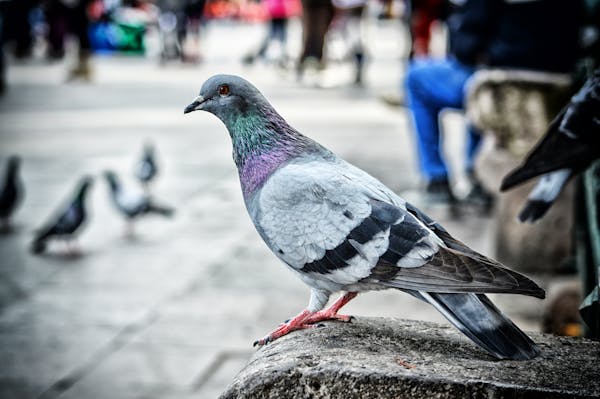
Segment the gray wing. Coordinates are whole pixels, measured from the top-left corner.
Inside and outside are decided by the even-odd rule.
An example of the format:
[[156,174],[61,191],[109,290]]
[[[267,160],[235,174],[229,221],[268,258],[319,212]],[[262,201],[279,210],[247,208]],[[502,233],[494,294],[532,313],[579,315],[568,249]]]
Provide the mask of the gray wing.
[[143,192],[139,190],[131,189],[126,190],[122,185],[114,194],[114,198],[115,202],[120,209],[125,213],[130,216],[135,216],[143,212],[148,208],[149,200],[148,195]]
[[343,162],[329,163],[315,161],[296,164],[290,164],[275,172],[263,187],[259,196],[249,210],[257,227],[267,244],[276,255],[295,270],[312,275],[319,280],[328,280],[335,284],[347,285],[356,283],[370,276],[372,269],[390,248],[390,225],[397,225],[407,237],[398,237],[398,243],[392,246],[397,253],[397,263],[404,267],[415,267],[424,264],[437,250],[439,240],[404,209],[401,203],[384,208],[373,205],[392,200],[384,195],[387,189],[380,182],[361,171]]
[[[276,172],[263,187],[255,205],[248,207],[256,225],[267,244],[276,255],[298,272],[309,285],[327,289],[327,283],[346,287],[356,284],[376,284],[387,287],[435,292],[518,292],[525,278],[471,250],[453,238],[433,221],[414,212],[400,199],[382,184],[369,175],[343,162],[329,163],[315,161],[288,165]],[[435,233],[436,229],[441,233],[442,238]]]

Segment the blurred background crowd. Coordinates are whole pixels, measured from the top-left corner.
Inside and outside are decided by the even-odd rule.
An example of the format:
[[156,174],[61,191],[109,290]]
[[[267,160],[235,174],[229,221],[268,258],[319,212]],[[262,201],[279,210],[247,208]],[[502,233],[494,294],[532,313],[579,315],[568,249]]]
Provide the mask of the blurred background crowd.
[[[600,191],[598,168],[583,172],[541,199],[530,193],[534,183],[500,195],[502,177],[519,165],[549,128],[554,117],[600,65],[600,0],[0,0],[0,219],[0,361],[14,364],[0,373],[0,397],[36,397],[40,395],[82,397],[102,389],[103,381],[118,374],[127,390],[146,385],[149,398],[157,392],[196,392],[215,382],[204,394],[219,392],[252,353],[246,345],[304,305],[306,290],[262,247],[243,210],[223,127],[197,115],[181,122],[179,116],[206,78],[215,73],[237,73],[256,83],[290,123],[368,171],[448,227],[458,239],[520,271],[532,275],[550,293],[544,303],[507,297],[499,302],[521,327],[564,335],[599,337],[598,268],[600,261],[600,222],[596,204]],[[441,320],[410,299],[378,292],[349,308],[349,313]],[[106,183],[110,209],[93,192],[93,176],[99,172]],[[125,234],[117,239],[111,216],[116,211],[126,222]],[[76,180],[76,190],[61,205],[60,194]],[[29,372],[41,350],[48,365]],[[140,222],[136,221],[152,213],[173,219]],[[12,347],[20,343],[31,349],[24,355]],[[82,338],[71,332],[85,325]],[[188,348],[200,354],[192,360]]]

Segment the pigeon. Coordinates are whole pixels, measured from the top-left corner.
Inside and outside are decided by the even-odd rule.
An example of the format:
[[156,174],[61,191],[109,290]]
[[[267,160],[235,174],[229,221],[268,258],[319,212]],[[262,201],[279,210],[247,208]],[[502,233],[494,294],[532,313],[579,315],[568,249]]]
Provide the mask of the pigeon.
[[600,157],[600,67],[588,79],[581,88],[550,124],[546,133],[527,156],[522,164],[507,175],[503,180],[501,186],[501,191],[506,191],[534,177],[541,176],[538,182],[531,191],[525,204],[518,216],[520,221],[533,223],[543,217],[556,199],[569,179],[586,169],[592,162]]
[[17,156],[11,156],[8,160],[5,173],[4,178],[0,187],[0,224],[4,227],[10,226],[10,218],[22,200],[24,194],[22,185],[20,184],[19,177],[20,158]]
[[125,190],[116,174],[111,171],[105,171],[105,177],[110,187],[110,192],[113,203],[122,215],[124,215],[128,222],[128,229],[132,229],[132,221],[146,214],[158,214],[169,218],[175,212],[172,208],[156,204],[148,194],[141,191],[129,190]]
[[87,193],[93,181],[91,177],[85,176],[79,182],[73,198],[66,208],[57,213],[58,216],[52,218],[51,221],[38,230],[31,246],[31,251],[35,254],[39,254],[46,250],[48,240],[52,238],[61,238],[65,240],[67,244],[72,241],[86,221],[87,214],[85,204]]
[[[405,292],[432,305],[455,326],[478,345],[498,359],[532,359],[541,352],[530,338],[500,312],[484,293],[513,293],[543,298],[546,292],[530,279],[473,250],[453,237],[438,223],[400,197],[374,177],[338,157],[331,151],[291,127],[255,87],[241,77],[228,75],[215,75],[204,83],[197,98],[185,108],[184,113],[201,110],[215,114],[225,125],[232,139],[234,161],[237,167],[246,208],[259,234],[274,254],[311,288],[308,307],[254,344],[262,346],[295,330],[314,327],[324,320],[351,321],[351,316],[338,314],[339,309],[361,292],[394,288]],[[324,309],[330,296],[338,291],[345,293],[328,308]]]
[[144,147],[142,158],[136,166],[136,176],[140,182],[141,182],[145,189],[147,189],[150,182],[154,179],[158,172],[158,170],[154,155],[154,150],[153,146],[148,142]]

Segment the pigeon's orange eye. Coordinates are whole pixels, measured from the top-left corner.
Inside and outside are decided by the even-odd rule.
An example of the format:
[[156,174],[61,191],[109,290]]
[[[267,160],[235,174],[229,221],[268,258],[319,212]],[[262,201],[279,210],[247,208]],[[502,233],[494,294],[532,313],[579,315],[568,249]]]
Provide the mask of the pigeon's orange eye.
[[218,91],[219,95],[224,96],[228,95],[230,91],[229,86],[227,85],[221,85],[220,87],[219,85]]

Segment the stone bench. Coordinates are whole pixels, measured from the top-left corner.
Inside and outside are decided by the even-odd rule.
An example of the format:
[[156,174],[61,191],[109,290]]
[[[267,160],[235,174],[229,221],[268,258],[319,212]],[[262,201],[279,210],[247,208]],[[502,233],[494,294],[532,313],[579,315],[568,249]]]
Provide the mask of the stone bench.
[[600,397],[600,343],[580,338],[570,338],[541,334],[530,334],[544,353],[532,361],[498,361],[486,354],[451,326],[427,322],[380,318],[360,318],[350,323],[327,322],[324,327],[294,332],[258,350],[222,395],[221,399],[260,398],[339,398],[350,399],[386,398],[437,399],[456,398],[585,398]]
[[[476,163],[477,172],[484,185],[493,192],[498,192],[502,178],[519,164],[546,130],[551,121],[569,99],[571,81],[568,75],[516,70],[482,70],[475,73],[467,87],[466,113],[469,120],[485,133],[485,143]],[[498,260],[521,271],[551,273],[559,269],[571,253],[572,245],[571,233],[573,224],[573,187],[567,187],[545,217],[533,225],[517,222],[517,216],[533,185],[533,181],[500,195],[496,209],[494,255]]]

